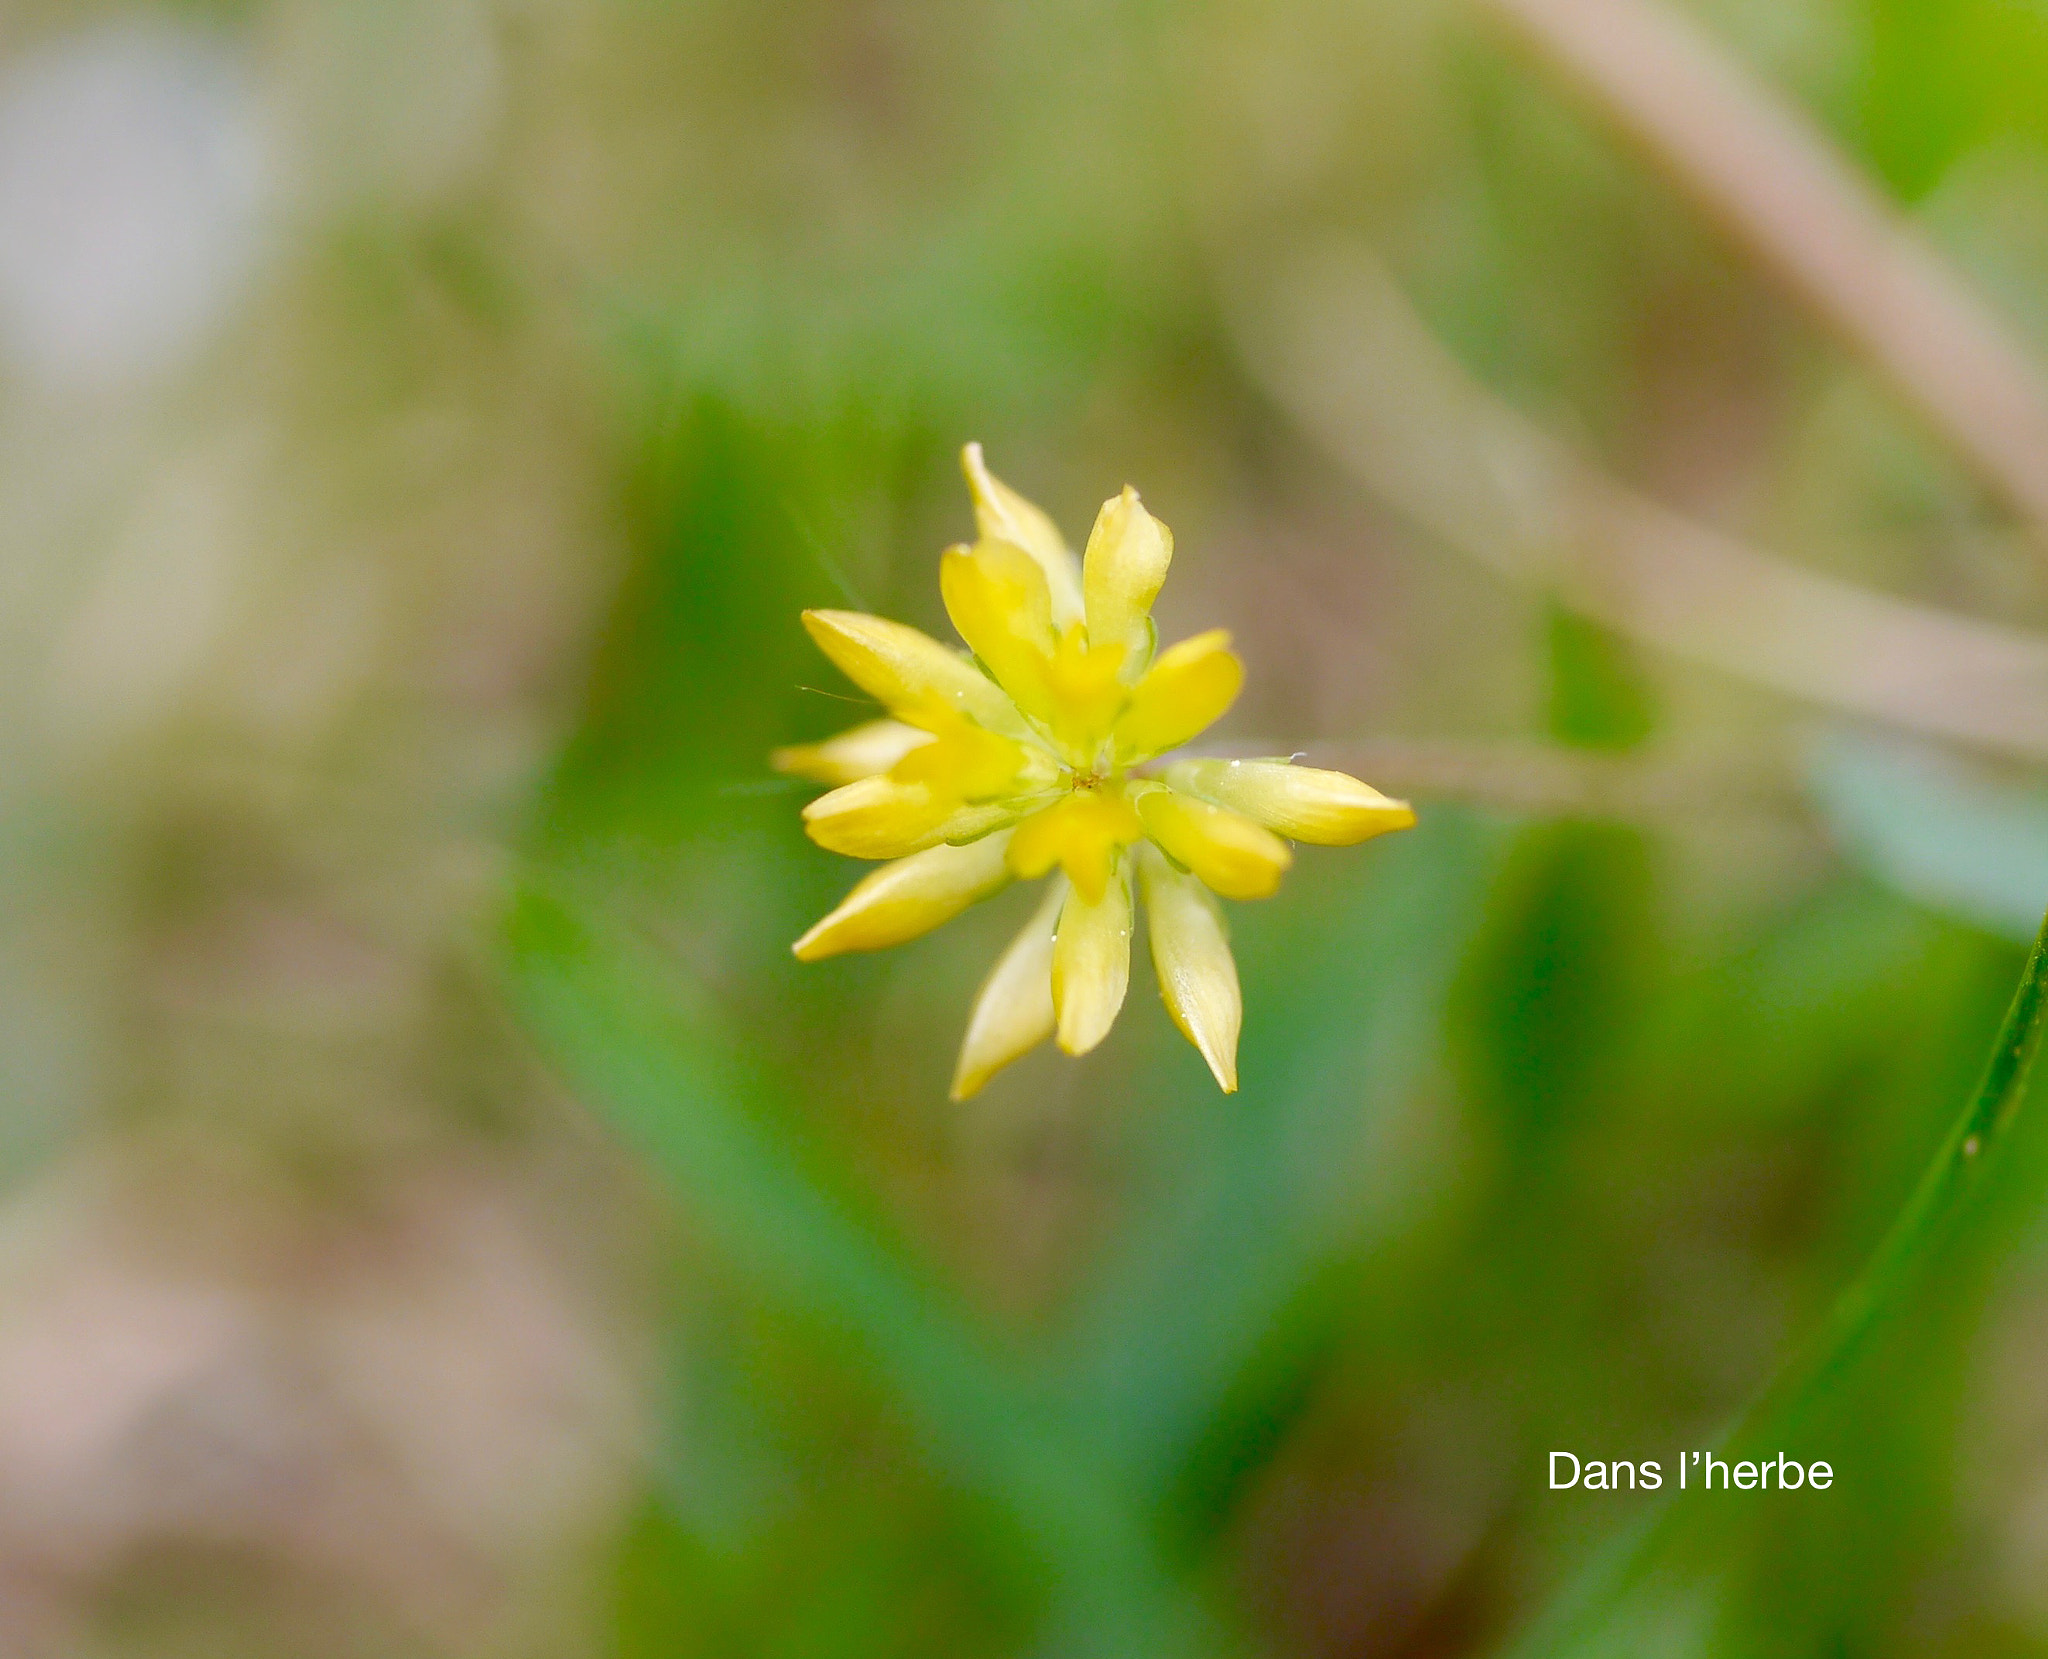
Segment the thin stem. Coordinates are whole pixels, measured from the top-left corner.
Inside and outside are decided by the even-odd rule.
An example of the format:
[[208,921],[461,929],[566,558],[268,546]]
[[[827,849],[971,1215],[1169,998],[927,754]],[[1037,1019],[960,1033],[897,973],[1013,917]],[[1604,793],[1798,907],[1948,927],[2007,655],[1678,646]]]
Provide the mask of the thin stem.
[[1620,485],[1481,386],[1417,316],[1381,262],[1360,246],[1344,244],[1305,250],[1286,264],[1279,279],[1232,309],[1245,363],[1277,402],[1343,469],[1451,547],[1635,639],[1779,691],[1907,730],[2031,760],[2048,759],[2048,638],[1896,598],[1774,557]]
[[1929,1239],[1952,1222],[2011,1127],[2048,1021],[2048,919],[2044,921],[2026,963],[1977,1092],[1950,1132],[1912,1197],[1861,1276],[1839,1299],[1827,1329],[1813,1347],[1813,1374],[1840,1370],[1840,1357],[1860,1343],[1887,1298],[1887,1290],[1902,1279]]
[[1490,0],[1491,8],[1586,91],[1681,184],[1919,407],[1985,482],[2032,525],[2038,542],[2048,546],[2048,392],[2025,344],[1802,111],[1761,83],[1699,27],[1660,0]]
[[[1882,1316],[1902,1305],[1917,1268],[1953,1228],[1980,1187],[1993,1155],[2009,1136],[2048,1022],[2048,919],[2043,920],[1980,1083],[1899,1216],[1857,1279],[1842,1293],[1821,1330],[1716,1444],[1715,1452],[1732,1462],[1739,1449],[1773,1442],[1789,1421],[1802,1417],[1855,1362]],[[1595,1563],[1585,1577],[1513,1651],[1517,1659],[1563,1651],[1652,1571],[1688,1516],[1705,1513],[1698,1506],[1682,1510],[1668,1489],[1659,1509]]]

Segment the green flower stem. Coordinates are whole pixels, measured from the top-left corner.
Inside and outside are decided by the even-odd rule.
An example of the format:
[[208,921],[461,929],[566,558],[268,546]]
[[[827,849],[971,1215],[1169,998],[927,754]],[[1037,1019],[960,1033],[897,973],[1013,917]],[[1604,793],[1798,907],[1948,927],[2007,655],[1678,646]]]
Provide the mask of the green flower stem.
[[[1932,1259],[1973,1205],[1995,1154],[2009,1137],[2048,1021],[2048,919],[2043,920],[1979,1085],[1862,1274],[1840,1295],[1824,1325],[1713,1448],[1723,1460],[1779,1443],[1792,1427],[1810,1418],[1860,1357],[1881,1322],[1906,1304],[1919,1268]],[[1704,1505],[1680,1506],[1677,1492],[1668,1484],[1658,1505],[1612,1543],[1509,1653],[1516,1659],[1608,1650],[1613,1636],[1606,1627],[1623,1612],[1693,1526],[1706,1527]]]

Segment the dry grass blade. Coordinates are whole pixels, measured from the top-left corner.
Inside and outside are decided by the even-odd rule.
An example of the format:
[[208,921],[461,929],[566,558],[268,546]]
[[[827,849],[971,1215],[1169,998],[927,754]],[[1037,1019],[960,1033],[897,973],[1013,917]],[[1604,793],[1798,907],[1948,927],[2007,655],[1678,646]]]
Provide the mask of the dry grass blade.
[[1656,0],[1491,0],[1493,11],[1583,87],[1606,112],[1932,420],[1987,485],[2030,522],[2048,548],[2048,391],[2025,346],[1802,112],[1757,81],[1688,19]]
[[2048,639],[1903,601],[1778,560],[1618,485],[1479,385],[1433,338],[1375,258],[1354,245],[1298,259],[1256,307],[1239,307],[1239,343],[1256,378],[1314,440],[1360,481],[1452,546],[1643,642],[1828,707],[2012,756],[2048,760]]

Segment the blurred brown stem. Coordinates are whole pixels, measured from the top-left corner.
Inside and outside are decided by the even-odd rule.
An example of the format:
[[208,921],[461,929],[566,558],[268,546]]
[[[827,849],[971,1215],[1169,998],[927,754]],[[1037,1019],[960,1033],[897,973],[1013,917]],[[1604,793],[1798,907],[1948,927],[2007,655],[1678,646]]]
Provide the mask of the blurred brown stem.
[[1351,246],[1295,262],[1258,302],[1237,308],[1237,330],[1247,363],[1271,395],[1350,473],[1447,543],[1637,640],[1823,705],[2010,755],[2048,761],[2048,639],[1909,602],[1778,560],[1618,485],[1479,385],[1432,336],[1370,253]]
[[1739,760],[1647,754],[1607,754],[1533,742],[1469,740],[1423,740],[1378,737],[1352,740],[1315,740],[1298,745],[1282,741],[1247,740],[1202,752],[1250,757],[1300,753],[1308,764],[1342,768],[1394,796],[1459,801],[1513,812],[1633,821],[1732,816],[1786,816],[1799,812],[1801,800],[1790,766],[1752,755]]
[[1566,73],[1724,224],[1874,364],[1943,432],[1989,487],[2029,522],[2048,550],[2048,391],[2026,347],[1802,112],[1759,82],[1690,20],[1659,0],[1488,0],[1494,12]]

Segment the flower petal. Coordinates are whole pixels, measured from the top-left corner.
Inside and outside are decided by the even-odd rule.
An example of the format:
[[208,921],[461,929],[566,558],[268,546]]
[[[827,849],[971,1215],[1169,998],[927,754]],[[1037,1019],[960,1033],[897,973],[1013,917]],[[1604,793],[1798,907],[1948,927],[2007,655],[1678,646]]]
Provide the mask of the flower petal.
[[1041,804],[1038,796],[981,804],[965,804],[918,783],[904,783],[884,775],[858,780],[818,798],[803,808],[807,833],[819,846],[851,856],[870,859],[897,859],[944,842],[963,843],[1015,822]]
[[1023,549],[1043,570],[1048,586],[1054,620],[1062,626],[1082,619],[1083,605],[1079,574],[1074,556],[1049,515],[988,472],[979,443],[969,443],[962,451],[962,465],[974,503],[979,534],[983,539],[1004,541]]
[[1130,702],[1131,692],[1121,673],[1130,650],[1121,642],[1098,645],[1089,642],[1083,625],[1070,627],[1060,638],[1044,670],[1050,708],[1046,721],[1057,744],[1073,766],[1089,771],[1102,759],[1101,746]]
[[1053,1034],[1055,1023],[1051,980],[1056,928],[1067,890],[1064,880],[1055,879],[1029,922],[998,960],[978,994],[957,1063],[950,1096],[957,1101],[973,1096],[995,1073]]
[[1140,847],[1139,861],[1152,955],[1162,997],[1175,1023],[1203,1057],[1224,1093],[1235,1092],[1238,1087],[1236,1053],[1242,1018],[1242,994],[1224,922],[1215,900],[1196,877],[1175,871],[1154,847]]
[[804,626],[821,649],[852,681],[891,709],[914,720],[918,710],[935,702],[965,714],[992,730],[1019,736],[1024,728],[1008,698],[972,662],[916,629],[880,617],[836,610],[811,610],[803,613]]
[[1043,722],[1054,707],[1046,679],[1046,666],[1055,641],[1048,593],[1041,569],[1022,550],[1007,542],[985,540],[971,549],[963,546],[948,549],[941,558],[941,592],[949,616],[962,639],[1018,707]]
[[919,716],[927,723],[934,741],[908,751],[891,770],[890,776],[900,783],[921,783],[963,801],[988,801],[1024,792],[1029,758],[1040,762],[1035,774],[1042,786],[1057,776],[1050,760],[1012,740],[992,733],[946,708],[936,707]]
[[1134,689],[1130,705],[1115,726],[1118,754],[1128,761],[1150,757],[1187,741],[1218,719],[1234,701],[1244,681],[1244,663],[1228,649],[1229,633],[1219,629],[1200,634],[1173,646],[1159,656]]
[[1100,903],[1122,848],[1141,838],[1145,830],[1121,793],[1090,791],[1071,791],[1053,805],[1020,824],[1008,851],[1013,872],[1026,879],[1038,879],[1058,863],[1087,903]]
[[1099,1044],[1113,1026],[1128,989],[1132,907],[1128,875],[1120,868],[1109,882],[1100,903],[1090,903],[1078,892],[1070,893],[1062,906],[1052,960],[1051,985],[1059,1047],[1071,1056],[1086,1053]]
[[1084,554],[1083,581],[1088,637],[1093,645],[1122,644],[1129,648],[1129,662],[1139,664],[1152,633],[1145,620],[1167,574],[1173,547],[1171,532],[1144,508],[1135,490],[1127,486],[1121,494],[1102,505]]
[[1003,831],[962,846],[939,845],[884,865],[860,881],[834,910],[805,933],[791,948],[800,960],[813,961],[844,952],[877,950],[913,939],[945,922],[1007,884],[1011,876],[1005,856],[1009,834]]
[[1173,860],[1191,871],[1218,894],[1235,899],[1256,899],[1271,895],[1293,858],[1285,842],[1251,819],[1185,795],[1169,787],[1154,787],[1135,796],[1135,808],[1147,833]]
[[931,734],[899,721],[887,719],[864,723],[816,744],[782,747],[771,752],[770,763],[776,771],[835,787],[888,771],[911,750],[932,741]]
[[1345,773],[1298,766],[1285,761],[1200,759],[1178,762],[1166,769],[1166,780],[1174,787],[1243,813],[1292,840],[1329,845],[1351,845],[1390,831],[1411,827],[1417,819],[1409,803],[1391,799]]

